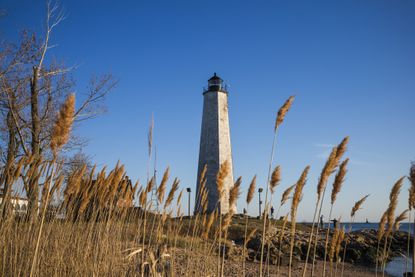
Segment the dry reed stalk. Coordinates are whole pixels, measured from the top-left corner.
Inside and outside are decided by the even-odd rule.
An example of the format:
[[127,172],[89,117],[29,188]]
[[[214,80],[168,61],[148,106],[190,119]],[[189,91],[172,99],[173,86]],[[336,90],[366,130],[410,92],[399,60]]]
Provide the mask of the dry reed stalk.
[[278,248],[277,250],[278,254],[277,271],[277,277],[279,276],[280,268],[280,264],[282,252],[281,250],[282,246],[282,240],[284,235],[285,229],[288,219],[289,213],[287,213],[284,217],[283,222],[280,233],[277,239],[278,239]]
[[[164,173],[161,181],[159,186],[158,186],[156,191],[157,199],[158,203],[163,203],[167,185],[170,173],[170,169],[171,168],[167,167]],[[156,244],[158,244],[161,237],[161,233],[160,229],[162,229],[164,225],[164,220],[158,220],[156,231],[157,235],[156,240]],[[163,207],[162,214],[162,219],[166,219],[167,217],[166,207]],[[154,227],[157,216],[153,216],[153,222],[151,230],[153,230]],[[150,236],[150,244],[152,240],[152,236]]]
[[[256,184],[256,180],[257,176],[255,175],[252,180],[249,186],[249,188],[247,193],[246,200],[247,206],[246,211],[248,211],[250,202],[252,201],[255,191]],[[247,233],[248,221],[248,217],[247,213],[243,215],[245,216],[245,222],[244,241],[244,245],[246,245],[247,241]],[[244,246],[242,255],[243,257],[243,276],[245,276],[245,271],[246,273],[245,267],[245,263],[246,259],[245,254],[245,250],[246,248]]]
[[398,231],[400,228],[400,226],[401,222],[408,218],[408,215],[409,209],[407,209],[405,210],[395,218],[394,227],[393,225],[394,232]]
[[[75,107],[75,94],[70,94],[65,101],[60,110],[52,130],[51,141],[50,145],[54,155],[52,170],[50,180],[53,180],[55,163],[57,155],[61,148],[67,143],[69,139],[74,117]],[[30,273],[30,277],[32,277],[35,273],[35,269],[37,262],[37,257],[39,249],[40,241],[44,223],[46,213],[47,205],[45,205],[42,212],[41,220],[38,234],[31,268]],[[46,203],[48,202],[49,190],[46,197]]]
[[215,213],[210,213],[210,214],[205,216],[207,217],[206,224],[204,226],[204,233],[202,235],[202,239],[203,237],[206,241],[208,239],[210,230],[212,225],[214,221],[215,215]]
[[408,218],[407,225],[408,223],[407,236],[407,248],[405,261],[404,272],[408,272],[408,265],[410,254],[410,244],[411,234],[412,212],[412,208],[413,207],[409,206]]
[[[349,141],[349,137],[347,135],[336,148],[336,153],[335,157],[331,166],[332,167],[331,171],[327,171],[328,176],[325,180],[326,183],[324,185],[323,194],[321,198],[320,206],[317,218],[320,218],[323,205],[325,192],[326,190],[326,186],[328,179],[338,166],[343,156],[347,149],[347,145]],[[317,244],[319,236],[319,226],[317,225],[315,238],[313,254],[312,271],[311,275],[314,276],[315,262],[316,256]]]
[[331,152],[324,166],[320,175],[319,180],[317,187],[317,199],[314,211],[312,226],[311,228],[310,235],[308,242],[307,251],[305,261],[305,263],[302,276],[305,277],[307,271],[308,261],[310,253],[311,248],[311,244],[313,240],[314,231],[318,209],[323,191],[325,190],[325,186],[328,178],[334,168],[335,160],[337,151],[337,147],[334,147]]
[[220,166],[216,179],[217,189],[219,197],[218,215],[219,217],[219,226],[218,230],[219,234],[218,245],[218,255],[217,272],[217,276],[220,276],[221,272],[221,266],[220,253],[221,249],[222,229],[222,214],[221,216],[222,210],[222,200],[224,189],[224,182],[230,171],[230,165],[228,160],[225,160]]
[[163,202],[166,189],[167,183],[169,176],[170,172],[170,168],[168,166],[164,173],[162,179],[158,188],[157,189],[157,194],[159,203],[161,203]]
[[296,217],[298,206],[301,200],[302,196],[302,191],[306,183],[307,177],[310,167],[311,166],[307,166],[302,173],[298,181],[297,181],[294,193],[292,200],[291,209],[291,227],[290,248],[289,270],[289,277],[293,276],[292,275],[292,259],[294,243],[294,239],[296,227]]
[[[411,162],[408,179],[409,179],[411,184],[410,191],[410,210],[414,209],[415,207],[415,162]],[[412,266],[412,275],[415,276],[415,238],[413,241]],[[414,215],[414,220],[413,224],[415,227],[415,217]],[[408,255],[409,257],[409,252]]]
[[[370,195],[367,195],[365,196],[356,202],[355,201],[355,205],[352,208],[350,216],[351,216],[351,223],[349,229],[349,233],[351,230],[352,226],[354,222],[356,212],[360,209],[362,205],[369,196]],[[345,244],[343,250],[342,267],[341,272],[341,276],[343,277],[344,272],[344,268],[345,258],[347,247],[347,241],[346,239]]]
[[345,237],[345,228],[343,225],[343,227],[340,231],[340,233],[337,242],[335,254],[336,259],[335,268],[335,272],[334,276],[337,276],[337,267],[339,260],[339,255],[341,247],[341,243],[344,241]]
[[387,211],[387,226],[384,243],[382,258],[382,275],[384,276],[387,253],[387,251],[388,239],[393,230],[395,213],[398,202],[398,197],[403,183],[404,177],[401,177],[401,178],[397,180],[391,190],[389,198],[390,202]]
[[[386,261],[387,261],[389,256],[390,250],[392,243],[393,234],[398,231],[400,227],[400,223],[404,220],[407,219],[407,214],[409,210],[410,209],[406,209],[394,219],[393,223],[393,227],[391,227],[392,230],[390,235],[391,237],[391,238],[386,247],[387,249],[384,255],[383,260],[383,276],[384,274],[384,273],[386,265]],[[389,225],[388,228],[389,230]]]
[[[276,166],[272,173],[271,178],[270,185],[269,183],[271,194],[270,201],[269,205],[272,205],[273,199],[273,195],[275,192],[276,187],[278,186],[281,180],[281,174],[280,165]],[[269,275],[270,264],[269,266],[270,259],[270,243],[267,243],[267,248],[266,267],[268,277]],[[271,220],[268,221],[268,226],[266,227],[265,236],[267,237],[269,236],[269,232],[271,228]],[[276,214],[278,215],[279,210]]]
[[[237,200],[240,195],[240,192],[239,192],[242,181],[242,177],[239,177],[230,191],[229,206],[229,207],[233,207],[235,204]],[[231,225],[232,219],[234,213],[234,209],[230,208],[229,211],[225,217],[222,232],[224,232],[224,240],[225,244],[226,242],[228,231],[229,226]],[[224,276],[224,272],[225,252],[225,247],[223,247],[222,259],[221,270],[221,276]]]
[[[198,213],[195,218],[194,221],[192,236],[190,244],[190,249],[192,249],[194,240],[198,231],[200,227],[200,225],[204,227],[204,223],[200,224],[198,222],[200,217],[207,211],[208,203],[208,196],[207,191],[205,186],[206,184],[205,172],[203,172],[202,171],[201,181],[200,194],[200,198],[202,209],[202,213]],[[188,257],[187,264],[187,270],[188,268],[190,259]],[[239,182],[242,180],[238,178]],[[189,216],[190,224],[191,222],[190,218],[191,219]],[[204,170],[205,171],[206,167],[205,165]],[[202,218],[205,219],[205,217]],[[187,229],[190,230],[190,229],[191,228]],[[187,252],[187,247],[186,250]]]
[[331,242],[331,246],[329,252],[330,271],[330,276],[332,276],[332,272],[333,266],[332,268],[333,259],[335,255],[336,248],[338,241],[340,233],[340,231],[338,227],[336,228],[335,228],[333,236]]
[[226,160],[226,161],[222,163],[218,172],[216,180],[217,185],[217,189],[220,201],[222,201],[222,199],[224,191],[224,184],[225,180],[228,175],[230,171],[230,165],[228,160]]
[[246,249],[247,244],[253,237],[257,231],[257,229],[253,228],[255,229],[252,229],[248,235],[247,234],[246,241],[244,242],[244,246]]
[[295,184],[289,187],[283,192],[280,203],[280,206],[284,205],[289,198],[292,191],[295,187]]
[[242,181],[242,177],[239,177],[232,188],[231,189],[229,195],[229,206],[232,207],[236,204],[236,200],[239,198],[240,194],[240,188]]
[[170,190],[165,202],[164,207],[165,208],[167,208],[171,204],[174,199],[174,196],[179,187],[180,181],[178,178],[175,178],[173,182],[172,187]]
[[[349,159],[345,159],[340,165],[338,172],[335,177],[333,184],[331,195],[331,203],[329,215],[329,220],[330,222],[331,218],[333,207],[337,197],[338,192],[339,193],[344,182],[345,177],[347,172],[347,166]],[[324,252],[323,267],[323,277],[325,276],[326,270],[326,260],[328,244],[329,240],[330,228],[330,223],[329,223],[327,228],[326,235]]]
[[[278,127],[281,125],[292,104],[294,100],[294,96],[290,96],[278,111],[275,123],[274,129],[274,133],[268,169],[267,182],[265,194],[265,209],[263,214],[262,239],[266,238],[265,237],[265,233],[267,224],[267,219],[269,212],[268,198],[268,194],[271,175],[271,170],[274,158],[275,147]],[[260,267],[259,272],[260,270],[260,277],[262,277],[263,271],[262,272],[263,265],[264,243],[262,240],[261,246]]]

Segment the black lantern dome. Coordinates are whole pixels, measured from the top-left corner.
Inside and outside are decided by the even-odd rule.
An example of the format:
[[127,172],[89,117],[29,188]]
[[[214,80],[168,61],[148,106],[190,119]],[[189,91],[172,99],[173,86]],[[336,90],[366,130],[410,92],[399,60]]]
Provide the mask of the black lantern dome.
[[226,89],[223,83],[223,81],[215,72],[214,74],[208,81],[208,91],[222,91],[226,92]]

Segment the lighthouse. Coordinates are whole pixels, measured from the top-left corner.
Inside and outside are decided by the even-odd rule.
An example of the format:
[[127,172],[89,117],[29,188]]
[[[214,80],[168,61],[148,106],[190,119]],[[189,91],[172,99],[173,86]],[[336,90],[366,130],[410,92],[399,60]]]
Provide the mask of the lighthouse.
[[[197,177],[197,185],[195,213],[201,212],[201,208],[199,196],[200,186],[200,180],[202,172],[205,166],[207,167],[206,176],[206,186],[208,197],[208,203],[207,212],[210,213],[218,209],[221,214],[227,214],[230,208],[236,211],[236,207],[229,207],[229,192],[233,185],[233,169],[231,145],[228,109],[228,91],[221,78],[215,74],[208,80],[208,86],[203,93],[203,111],[201,131],[198,168]],[[216,177],[221,164],[227,161],[229,162],[230,168],[229,173],[225,179],[224,186],[224,192],[220,200],[217,189]]]

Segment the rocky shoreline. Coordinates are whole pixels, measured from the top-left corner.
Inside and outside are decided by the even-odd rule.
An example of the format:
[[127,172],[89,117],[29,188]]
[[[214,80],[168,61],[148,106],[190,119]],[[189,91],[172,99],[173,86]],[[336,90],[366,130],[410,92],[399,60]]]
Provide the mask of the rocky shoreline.
[[[342,243],[340,253],[343,253],[343,248],[347,242],[345,262],[361,266],[372,267],[376,264],[376,254],[378,245],[377,234],[376,230],[364,229],[365,230],[354,231],[346,234],[345,239]],[[281,251],[279,255],[278,247],[279,243],[277,237],[271,235],[264,248],[265,253],[264,257],[267,257],[269,250],[270,264],[277,264],[279,259],[282,265],[287,264],[289,259],[290,245],[290,235],[283,236]],[[408,233],[401,231],[393,233],[392,240],[392,244],[390,245],[389,260],[407,253]],[[306,256],[310,231],[296,231],[294,249],[293,253],[295,262],[305,261]],[[247,243],[248,260],[253,261],[259,261],[261,248],[261,234],[258,234]],[[325,229],[320,233],[316,249],[316,260],[324,260],[324,250],[326,234]],[[411,235],[410,242],[410,253],[412,253],[413,238]],[[330,239],[334,232],[330,231]],[[235,241],[236,244],[240,244],[241,241]],[[383,240],[380,247],[383,250]],[[275,230],[276,235],[279,230]]]

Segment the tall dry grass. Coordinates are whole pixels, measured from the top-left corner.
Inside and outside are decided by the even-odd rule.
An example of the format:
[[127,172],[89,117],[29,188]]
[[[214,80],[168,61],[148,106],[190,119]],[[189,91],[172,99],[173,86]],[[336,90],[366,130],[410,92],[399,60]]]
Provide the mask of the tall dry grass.
[[287,113],[290,109],[295,98],[294,96],[290,96],[277,112],[276,120],[275,120],[273,140],[271,151],[269,164],[268,168],[268,172],[266,188],[265,193],[265,207],[263,215],[262,241],[261,246],[261,253],[260,257],[261,261],[260,266],[260,276],[264,275],[263,274],[263,265],[262,265],[264,249],[265,242],[267,221],[269,212],[268,194],[269,188],[270,190],[270,185],[271,171],[274,158],[276,142],[277,134],[279,127],[283,122]]
[[[206,166],[201,174],[199,191],[197,197],[201,206],[200,213],[188,218],[182,212],[181,199],[183,194],[179,178],[171,178],[171,169],[167,166],[159,183],[150,173],[150,162],[153,150],[153,120],[148,135],[148,157],[147,180],[141,183],[137,180],[134,184],[128,177],[124,166],[119,162],[112,168],[89,168],[85,165],[75,170],[65,178],[59,153],[70,135],[72,107],[75,99],[71,96],[62,108],[52,133],[51,147],[53,154],[50,159],[35,160],[29,155],[21,157],[7,171],[3,171],[1,180],[9,180],[14,187],[21,183],[25,185],[30,179],[44,184],[39,200],[40,212],[33,218],[13,213],[7,203],[14,195],[7,196],[0,207],[0,214],[4,215],[0,225],[0,276],[173,276],[177,275],[198,276],[227,276],[227,258],[233,246],[229,239],[235,217],[232,210],[222,216],[221,207],[225,200],[231,208],[239,197],[242,179],[238,178],[231,190],[225,193],[224,181],[229,173],[229,162],[222,163],[216,177],[216,188],[207,188],[206,183]],[[269,209],[278,192],[277,188],[281,183],[281,169],[278,165],[272,172],[277,130],[283,122],[294,98],[290,97],[278,112],[274,128],[274,138],[269,166],[264,214],[260,228],[249,230],[249,222],[247,214],[241,226],[243,237],[242,253],[238,254],[242,260],[242,268],[235,274],[247,276],[246,256],[248,242],[256,236],[261,239],[260,262],[257,271],[258,275],[270,274],[270,245],[268,241],[267,258],[263,259],[265,241],[273,239],[277,246],[277,276],[280,272],[280,257],[284,254],[289,254],[288,275],[293,276],[293,252],[297,234],[296,222],[303,193],[310,167],[306,167],[297,182],[281,193],[277,216],[282,206],[291,198],[290,212],[283,217],[282,224],[273,234],[273,223],[268,219]],[[331,175],[339,168],[333,182],[329,219],[345,178],[348,159],[341,161],[348,142],[348,136],[334,148],[321,173],[317,188],[317,202],[315,208],[313,224],[309,237],[306,264],[312,247],[317,245],[318,230],[315,226],[315,218],[321,214],[326,187]],[[406,211],[395,217],[397,198],[403,178],[399,186],[395,184],[390,197],[391,202],[382,220],[378,235],[378,250],[380,263],[383,270],[392,243],[391,234],[399,229],[399,225],[406,217]],[[330,264],[330,276],[337,275],[338,264],[342,263],[342,275],[347,243],[344,229],[336,228],[330,241],[328,228],[326,236],[324,266],[327,257]],[[220,200],[214,213],[207,213],[209,189],[216,189]],[[412,184],[408,203],[410,207],[414,207],[415,168],[413,166],[409,178]],[[250,183],[246,199],[247,210],[254,196],[256,183],[256,175]],[[161,210],[156,212],[151,205],[150,196],[155,191]],[[352,209],[351,222],[367,197],[358,201]],[[289,235],[289,250],[282,249],[283,238]],[[313,251],[313,265],[316,256]],[[343,247],[343,258],[340,254]]]

